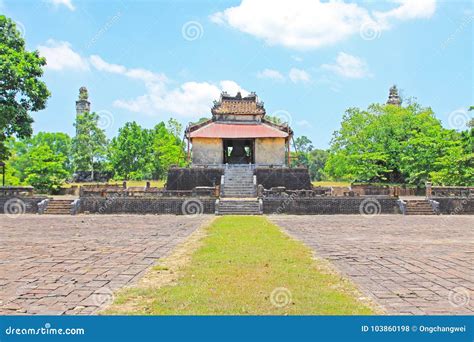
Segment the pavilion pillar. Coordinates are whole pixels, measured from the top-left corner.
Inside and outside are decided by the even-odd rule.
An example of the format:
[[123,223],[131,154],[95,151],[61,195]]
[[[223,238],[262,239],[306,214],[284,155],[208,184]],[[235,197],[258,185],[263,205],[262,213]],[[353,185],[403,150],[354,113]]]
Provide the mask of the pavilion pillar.
[[5,187],[5,173],[6,175],[5,168],[6,166],[4,162],[0,162],[0,166],[2,169],[2,186]]
[[190,162],[190,140],[188,137],[187,142],[187,161],[189,165]]
[[288,137],[287,142],[287,155],[288,153],[287,159],[287,163],[288,167],[291,167],[291,163],[290,150],[290,141]]

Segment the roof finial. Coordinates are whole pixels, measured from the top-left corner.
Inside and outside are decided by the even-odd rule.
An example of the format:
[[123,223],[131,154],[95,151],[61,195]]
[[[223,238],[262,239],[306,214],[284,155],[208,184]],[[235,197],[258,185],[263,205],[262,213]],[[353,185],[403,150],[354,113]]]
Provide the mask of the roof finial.
[[86,87],[82,86],[81,88],[80,86],[79,93],[79,100],[83,100],[87,101],[88,99],[88,91]]
[[395,105],[396,106],[400,106],[401,104],[401,100],[396,85],[394,85],[390,88],[389,92],[389,96],[387,102],[387,104]]

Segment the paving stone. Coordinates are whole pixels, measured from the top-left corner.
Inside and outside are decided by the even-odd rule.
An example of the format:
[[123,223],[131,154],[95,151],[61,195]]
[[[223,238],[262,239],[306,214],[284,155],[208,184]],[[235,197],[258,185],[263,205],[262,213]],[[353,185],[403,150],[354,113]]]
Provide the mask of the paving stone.
[[352,279],[367,296],[374,298],[390,314],[432,314],[436,315],[449,314],[472,314],[474,310],[474,229],[474,216],[452,216],[448,222],[439,216],[413,216],[381,215],[370,217],[352,215],[274,216],[270,218],[293,237],[300,240],[313,249],[317,256],[329,259],[340,271]]
[[3,215],[0,219],[0,315],[29,314],[53,315],[68,314],[94,314],[110,301],[111,292],[137,281],[156,260],[166,255],[197,228],[211,218],[205,215],[196,217],[167,215],[155,216],[110,215],[72,216],[22,215],[15,218],[9,218]]

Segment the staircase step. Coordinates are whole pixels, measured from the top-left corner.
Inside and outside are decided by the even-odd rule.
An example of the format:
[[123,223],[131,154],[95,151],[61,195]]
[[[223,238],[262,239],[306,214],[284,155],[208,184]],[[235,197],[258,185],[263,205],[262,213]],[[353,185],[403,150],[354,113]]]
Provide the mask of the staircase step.
[[64,200],[54,199],[49,201],[45,211],[44,210],[44,214],[55,215],[71,215],[72,200]]
[[406,202],[406,210],[405,214],[408,215],[436,215],[430,203],[426,200],[410,200]]

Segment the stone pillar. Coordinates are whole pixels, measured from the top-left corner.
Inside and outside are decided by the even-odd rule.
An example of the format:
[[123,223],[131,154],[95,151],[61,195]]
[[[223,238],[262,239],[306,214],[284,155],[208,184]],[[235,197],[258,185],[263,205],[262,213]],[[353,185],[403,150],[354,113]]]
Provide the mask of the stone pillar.
[[432,196],[432,183],[430,182],[426,182],[426,196],[427,198],[431,198]]
[[79,90],[79,97],[77,101],[76,102],[76,115],[82,114],[86,112],[90,112],[90,103],[88,100],[88,92],[86,87],[81,87]]
[[[88,100],[88,92],[86,87],[81,87],[79,90],[79,96],[77,101],[76,102],[76,117],[82,114],[90,111],[91,104]],[[78,132],[76,127],[76,137]]]

